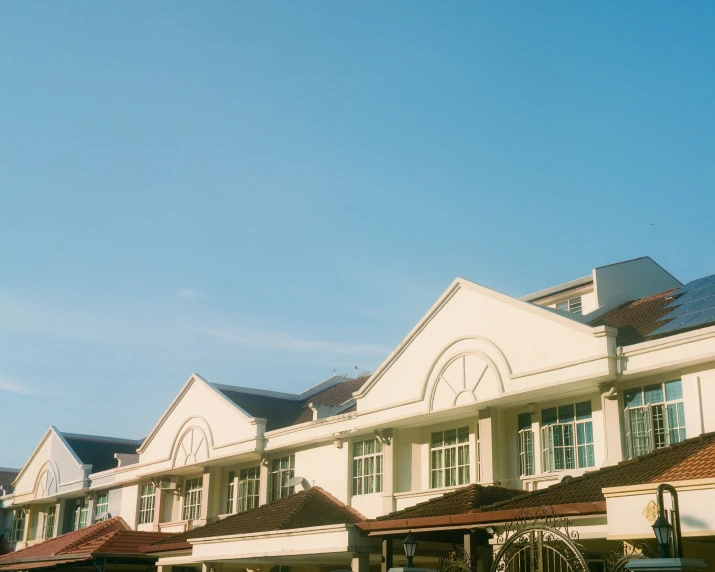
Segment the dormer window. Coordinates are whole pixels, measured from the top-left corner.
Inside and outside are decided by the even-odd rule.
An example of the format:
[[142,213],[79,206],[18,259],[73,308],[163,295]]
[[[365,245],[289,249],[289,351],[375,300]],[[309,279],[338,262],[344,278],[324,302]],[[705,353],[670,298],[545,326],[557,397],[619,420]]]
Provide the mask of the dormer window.
[[560,302],[556,304],[556,309],[572,313],[578,314],[582,314],[582,305],[581,296]]

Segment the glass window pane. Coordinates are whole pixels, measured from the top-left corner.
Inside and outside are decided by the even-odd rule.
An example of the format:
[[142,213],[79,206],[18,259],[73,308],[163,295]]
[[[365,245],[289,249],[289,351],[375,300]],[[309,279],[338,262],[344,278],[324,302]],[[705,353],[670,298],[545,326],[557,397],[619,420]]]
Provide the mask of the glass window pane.
[[636,389],[625,390],[624,395],[624,401],[626,406],[631,407],[638,407],[643,405],[642,393],[641,388],[634,388]]
[[560,406],[558,409],[559,422],[563,423],[566,422],[570,422],[574,420],[574,405],[572,404],[570,405]]
[[431,434],[431,443],[432,447],[441,447],[443,443],[443,433],[441,432],[436,432]]
[[591,404],[590,400],[585,402],[577,403],[576,406],[576,416],[577,420],[583,420],[590,419],[592,416]]
[[649,404],[662,403],[664,400],[663,392],[663,388],[661,384],[646,386],[644,389],[645,404]]
[[444,442],[445,446],[453,445],[456,444],[456,431],[457,430],[453,429],[444,432]]
[[550,425],[557,422],[557,412],[556,408],[550,408],[542,410],[542,424],[545,426]]
[[355,442],[353,445],[353,455],[356,456],[362,456],[363,454],[363,442]]
[[666,399],[670,401],[683,399],[682,388],[682,383],[680,380],[665,383],[665,387]]
[[518,430],[531,429],[532,425],[531,413],[522,413],[518,415]]
[[457,440],[459,443],[463,443],[468,442],[469,438],[469,428],[467,427],[463,427],[458,429]]

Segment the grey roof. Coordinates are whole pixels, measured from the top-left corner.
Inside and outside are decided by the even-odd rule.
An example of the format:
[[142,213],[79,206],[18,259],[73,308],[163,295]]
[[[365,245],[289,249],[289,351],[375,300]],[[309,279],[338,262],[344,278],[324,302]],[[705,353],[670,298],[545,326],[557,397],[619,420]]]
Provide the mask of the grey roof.
[[0,485],[6,492],[10,492],[13,489],[12,484],[15,479],[21,470],[17,469],[6,468],[0,467]]
[[62,433],[63,438],[83,463],[92,465],[92,473],[104,471],[118,466],[117,461],[114,457],[114,453],[134,454],[141,445],[143,440],[133,440],[99,436]]

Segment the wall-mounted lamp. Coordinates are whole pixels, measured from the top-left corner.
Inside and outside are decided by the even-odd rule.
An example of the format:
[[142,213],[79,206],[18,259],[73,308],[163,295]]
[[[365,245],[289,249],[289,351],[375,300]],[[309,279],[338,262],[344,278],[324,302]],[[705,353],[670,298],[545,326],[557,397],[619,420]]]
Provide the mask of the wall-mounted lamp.
[[404,551],[407,558],[407,567],[412,569],[413,565],[413,559],[415,555],[417,543],[411,532],[409,532],[407,536],[403,542]]

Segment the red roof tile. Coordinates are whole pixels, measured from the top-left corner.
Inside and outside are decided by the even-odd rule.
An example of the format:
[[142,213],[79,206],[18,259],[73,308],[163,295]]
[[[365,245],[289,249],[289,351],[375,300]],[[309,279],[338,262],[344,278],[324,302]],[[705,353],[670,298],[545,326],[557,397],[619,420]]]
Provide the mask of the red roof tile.
[[671,310],[663,308],[669,302],[668,297],[676,290],[673,289],[640,299],[626,304],[609,312],[590,325],[594,326],[606,325],[618,328],[617,341],[618,346],[624,346],[642,342],[649,339],[650,334],[666,322],[658,321]]
[[67,560],[59,557],[74,554],[104,554],[140,556],[144,553],[138,549],[142,547],[165,539],[171,535],[167,534],[148,532],[132,531],[121,517],[115,517],[105,521],[50,539],[24,549],[0,556],[0,569],[11,569],[14,563],[21,561],[23,569],[28,567],[28,562],[39,559],[56,556],[58,560],[42,560],[36,567],[48,567]]
[[510,499],[523,493],[523,491],[494,486],[484,486],[476,484],[471,484],[465,487],[396,512],[376,518],[379,520],[389,520],[419,518],[467,513],[498,502]]
[[352,524],[364,521],[364,517],[354,509],[347,506],[321,488],[315,486],[306,490],[245,512],[237,514],[207,525],[171,537],[145,549],[146,552],[159,552],[190,548],[189,540],[193,539],[303,528],[336,524]]

